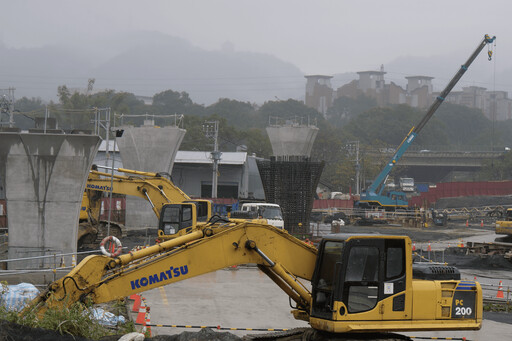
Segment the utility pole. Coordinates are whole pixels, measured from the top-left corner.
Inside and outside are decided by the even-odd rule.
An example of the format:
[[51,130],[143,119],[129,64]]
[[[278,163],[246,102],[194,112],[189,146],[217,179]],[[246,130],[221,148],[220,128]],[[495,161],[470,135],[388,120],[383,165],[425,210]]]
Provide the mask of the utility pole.
[[116,129],[112,131],[116,134],[114,134],[114,148],[112,156],[111,178],[111,181],[109,195],[109,209],[107,227],[107,234],[109,237],[110,233],[111,220],[112,210],[112,201],[113,187],[113,183],[115,164],[115,159],[116,141],[118,137],[122,137],[124,130],[122,129]]
[[359,146],[359,141],[352,141],[348,142],[347,147],[348,150],[351,155],[355,153],[355,159],[356,181],[356,194],[359,195],[360,193],[360,171],[361,167],[360,167]]
[[213,139],[213,150],[211,153],[212,161],[213,165],[212,170],[212,189],[211,198],[217,198],[218,176],[218,165],[221,158],[222,153],[218,149],[218,135],[219,121],[208,121],[203,124],[203,130],[206,137]]
[[101,136],[101,130],[103,129],[105,133],[104,140],[106,144],[105,157],[106,155],[105,162],[105,167],[109,167],[108,166],[110,159],[110,154],[109,147],[111,127],[111,107],[105,108],[93,108],[95,114],[94,123],[94,134]]

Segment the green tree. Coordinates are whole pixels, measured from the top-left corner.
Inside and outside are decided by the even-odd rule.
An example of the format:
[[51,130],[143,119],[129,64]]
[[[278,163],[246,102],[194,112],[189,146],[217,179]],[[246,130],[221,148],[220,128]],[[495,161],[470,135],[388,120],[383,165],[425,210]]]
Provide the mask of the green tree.
[[485,181],[500,180],[512,180],[512,151],[507,151],[501,156],[497,159],[491,160],[487,160],[478,175],[479,179]]
[[[365,144],[374,144],[379,140],[386,146],[398,146],[411,129],[420,121],[424,113],[405,105],[398,105],[396,106],[383,108],[383,107],[374,108],[359,115],[348,122],[341,130],[344,135],[353,137],[352,139],[358,140]],[[432,118],[415,140],[415,145],[429,145],[448,144],[448,139],[444,124],[435,118]]]
[[21,112],[26,113],[34,111],[39,111],[44,110],[45,105],[40,97],[36,98],[32,97],[32,98],[23,97],[20,99],[16,100],[15,104],[14,105],[15,109]]
[[258,119],[257,113],[254,107],[250,103],[237,101],[224,98],[220,98],[219,101],[211,105],[206,108],[205,113],[210,116],[215,115],[222,118],[225,118],[230,124],[239,128],[251,128]]
[[327,120],[336,127],[341,127],[350,121],[350,120],[367,111],[378,106],[376,100],[363,95],[362,95],[355,99],[347,97],[341,97],[334,100],[332,107],[329,108],[327,112]]
[[[296,119],[304,124],[308,124],[308,120],[312,124],[321,120],[323,120],[323,116],[319,112],[312,108],[305,106],[302,101],[293,100],[292,98],[285,101],[269,101],[262,105],[258,111],[259,113],[259,121],[262,126],[268,126],[270,117],[277,118],[280,120],[291,120]],[[269,123],[275,123],[274,121]]]
[[167,90],[156,94],[153,97],[153,103],[152,108],[155,113],[172,115],[173,114],[191,114],[199,116],[204,116],[204,107],[200,105],[194,103],[190,98],[188,92],[179,92],[171,90]]

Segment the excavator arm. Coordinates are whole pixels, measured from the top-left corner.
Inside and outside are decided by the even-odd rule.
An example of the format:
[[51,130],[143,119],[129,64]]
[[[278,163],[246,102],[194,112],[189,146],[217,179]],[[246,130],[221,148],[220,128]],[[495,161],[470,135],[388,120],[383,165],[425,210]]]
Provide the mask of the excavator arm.
[[315,248],[291,236],[287,232],[272,226],[246,222],[238,223],[228,223],[222,224],[209,224],[183,236],[138,251],[112,258],[97,255],[87,257],[73,270],[66,276],[54,283],[43,293],[31,303],[27,310],[35,309],[39,313],[45,312],[46,307],[62,307],[78,301],[97,303],[101,303],[125,297],[129,295],[176,282],[238,264],[255,264],[295,301],[299,312],[296,316],[307,316],[311,303],[311,294],[297,279],[311,280],[314,271],[317,252]]
[[[137,172],[156,176],[136,176],[114,175],[112,179],[110,174],[92,170],[86,182],[86,190],[100,191],[109,192],[111,189],[113,193],[122,194],[139,197],[147,200],[150,204],[156,216],[160,219],[160,208],[165,204],[173,202],[183,202],[192,199],[177,187],[169,180],[163,177],[158,176],[154,173]],[[121,171],[129,171],[127,170],[121,169]]]

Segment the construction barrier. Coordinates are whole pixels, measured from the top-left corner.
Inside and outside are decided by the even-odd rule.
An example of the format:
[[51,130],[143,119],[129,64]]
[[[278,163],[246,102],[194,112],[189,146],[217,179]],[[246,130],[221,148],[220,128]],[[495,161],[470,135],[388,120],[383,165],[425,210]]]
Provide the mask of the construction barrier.
[[132,312],[138,312],[141,305],[141,296],[137,294],[135,294],[130,296],[131,297],[129,298],[134,300],[133,308],[132,306]]
[[153,327],[157,327],[180,328],[203,329],[205,328],[221,330],[228,330],[251,331],[287,331],[292,329],[286,328],[245,328],[223,327],[219,326],[221,325],[214,326],[188,325],[182,325],[160,324],[149,324],[146,326]]
[[143,297],[141,300],[141,303],[138,310],[138,314],[135,323],[136,324],[144,325],[146,320],[146,311],[145,300]]
[[406,336],[411,339],[431,340],[446,340],[465,341],[471,341],[464,337],[460,338],[456,337],[435,337],[417,336]]

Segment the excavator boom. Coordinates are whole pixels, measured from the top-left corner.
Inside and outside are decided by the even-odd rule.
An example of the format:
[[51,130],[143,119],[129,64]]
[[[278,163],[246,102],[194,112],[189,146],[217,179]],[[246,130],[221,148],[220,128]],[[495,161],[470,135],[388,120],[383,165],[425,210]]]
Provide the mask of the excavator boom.
[[32,304],[30,309],[44,310],[43,301],[48,306],[58,307],[72,302],[89,300],[93,303],[102,303],[129,296],[136,293],[151,289],[238,264],[258,264],[286,292],[295,300],[298,306],[307,311],[311,300],[311,294],[297,282],[297,278],[309,280],[313,277],[317,249],[291,236],[287,232],[269,225],[245,223],[219,225],[197,230],[183,236],[135,252],[131,252],[113,259],[105,256],[90,256],[86,258],[66,276],[54,283]]

